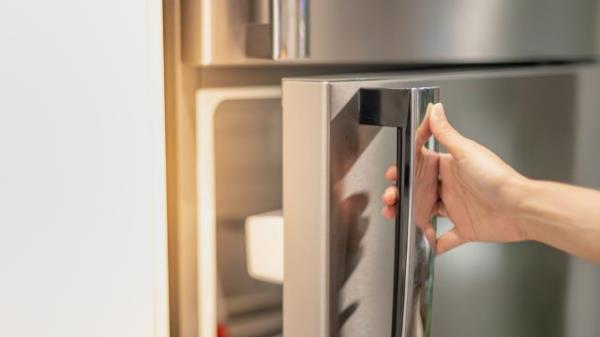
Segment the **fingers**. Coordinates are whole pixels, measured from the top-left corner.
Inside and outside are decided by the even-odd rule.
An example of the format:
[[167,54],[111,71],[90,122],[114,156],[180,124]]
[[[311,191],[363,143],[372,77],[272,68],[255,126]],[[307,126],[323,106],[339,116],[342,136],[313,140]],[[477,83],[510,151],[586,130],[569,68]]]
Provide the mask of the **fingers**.
[[466,242],[459,234],[456,228],[454,228],[447,232],[442,235],[437,239],[436,248],[436,253],[438,256],[448,251],[461,245]]
[[449,216],[447,211],[442,201],[440,199],[437,204],[437,211],[435,215],[443,217],[447,217]]
[[433,246],[434,245],[436,241],[435,242],[436,235],[436,231],[431,223],[429,223],[423,232],[424,235],[428,241],[431,246]]
[[390,187],[387,187],[382,196],[382,200],[385,205],[387,206],[391,206],[395,205],[398,199],[398,191],[397,187],[393,186],[388,186]]
[[465,147],[467,144],[468,140],[455,130],[448,121],[445,114],[443,106],[441,103],[437,103],[432,107],[429,121],[431,129],[431,131],[436,139],[449,151],[451,155],[457,159],[463,158]]
[[393,165],[389,167],[385,174],[385,178],[392,181],[397,180],[397,169],[396,165]]
[[416,131],[415,138],[415,144],[416,149],[420,149],[427,141],[432,135],[430,124],[430,116],[433,105],[429,103],[426,114]]
[[[381,211],[381,214],[386,218],[390,220],[394,219],[396,216],[396,203],[398,199],[398,191],[396,186],[388,186],[381,197],[384,204],[384,206]],[[397,170],[396,165],[391,165],[388,169],[385,174],[385,178],[388,180],[393,181],[397,179]]]
[[395,219],[396,215],[396,207],[394,206],[386,206],[382,208],[381,212],[383,216],[384,217],[389,220],[391,220]]
[[[398,198],[398,191],[397,187],[393,186],[388,186],[381,197],[384,204],[384,206],[381,211],[382,215],[386,218],[390,220],[396,218],[396,205]],[[387,172],[386,175],[387,178]]]

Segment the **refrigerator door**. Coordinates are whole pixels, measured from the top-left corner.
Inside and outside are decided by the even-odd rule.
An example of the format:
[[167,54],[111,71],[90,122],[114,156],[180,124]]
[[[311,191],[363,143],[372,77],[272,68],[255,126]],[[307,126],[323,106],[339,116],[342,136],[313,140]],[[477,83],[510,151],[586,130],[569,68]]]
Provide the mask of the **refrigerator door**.
[[[448,72],[429,72],[288,79],[283,83],[283,188],[285,232],[284,237],[284,333],[286,337],[307,336],[392,336],[394,281],[394,223],[382,218],[380,196],[388,184],[382,175],[396,159],[396,129],[387,127],[377,127],[359,124],[359,93],[362,88],[404,88],[437,86],[451,121],[460,132],[490,148],[523,174],[533,178],[572,182],[581,76],[590,68],[567,66]],[[418,307],[424,302],[415,301],[406,308],[412,312],[420,311],[421,328],[404,336],[428,336],[431,319],[433,336],[561,336],[565,327],[565,296],[569,260],[564,254],[536,243],[518,243],[509,245],[471,244],[447,253],[436,262],[433,311]],[[439,232],[443,232],[452,226],[447,219],[438,219]],[[425,296],[413,291],[411,297]]]
[[596,0],[454,0],[450,1],[428,0],[413,1],[409,0],[255,0],[241,1],[189,0],[182,3],[183,56],[186,62],[209,65],[304,63],[331,64],[416,63],[420,64],[443,63],[524,62],[534,60],[572,60],[588,58],[595,54],[596,12]]

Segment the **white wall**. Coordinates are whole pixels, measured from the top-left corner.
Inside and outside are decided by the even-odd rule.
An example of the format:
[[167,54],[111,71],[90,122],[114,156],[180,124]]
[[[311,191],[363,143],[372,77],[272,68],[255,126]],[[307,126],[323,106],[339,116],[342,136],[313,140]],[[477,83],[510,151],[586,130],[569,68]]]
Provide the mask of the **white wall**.
[[167,312],[164,120],[162,69],[162,24],[160,0],[112,0],[92,1],[70,0],[0,1],[0,336],[103,336],[165,336],[167,332]]

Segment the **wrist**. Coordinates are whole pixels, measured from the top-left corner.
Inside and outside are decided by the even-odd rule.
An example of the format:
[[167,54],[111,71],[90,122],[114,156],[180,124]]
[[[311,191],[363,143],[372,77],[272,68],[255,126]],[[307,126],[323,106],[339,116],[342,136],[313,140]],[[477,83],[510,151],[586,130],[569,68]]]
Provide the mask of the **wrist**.
[[538,184],[537,181],[521,176],[520,179],[516,179],[512,184],[513,194],[511,197],[514,202],[511,213],[514,218],[515,224],[522,236],[522,240],[535,240],[535,234],[527,215],[528,213],[530,202],[535,196]]

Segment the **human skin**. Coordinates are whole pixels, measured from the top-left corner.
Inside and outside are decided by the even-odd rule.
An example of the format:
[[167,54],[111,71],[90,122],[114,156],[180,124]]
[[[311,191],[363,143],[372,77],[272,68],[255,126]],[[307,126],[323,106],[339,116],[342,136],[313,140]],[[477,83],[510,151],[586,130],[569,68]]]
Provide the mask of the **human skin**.
[[[432,105],[417,133],[417,138],[428,139],[431,135],[450,152],[431,158],[431,152],[421,147],[424,142],[417,142],[422,154],[417,156],[417,161],[421,158],[427,158],[427,167],[437,161],[439,178],[437,188],[428,188],[426,200],[432,204],[424,207],[432,211],[427,215],[448,217],[456,227],[436,238],[436,251],[439,255],[468,242],[511,242],[531,240],[538,241],[600,264],[600,191],[553,182],[530,179],[521,175],[490,150],[458,133],[447,120],[442,103]],[[382,195],[384,206],[381,213],[388,219],[395,218],[398,193],[396,186],[389,186]],[[393,181],[397,178],[396,166],[391,166],[385,174],[386,179]]]

